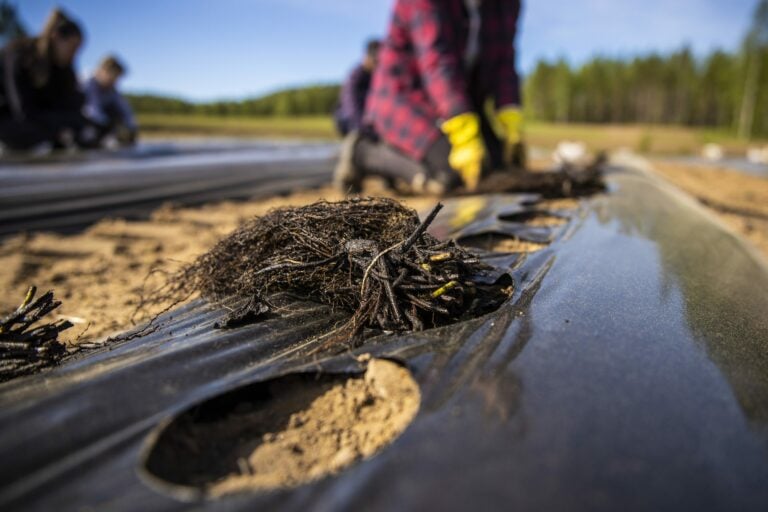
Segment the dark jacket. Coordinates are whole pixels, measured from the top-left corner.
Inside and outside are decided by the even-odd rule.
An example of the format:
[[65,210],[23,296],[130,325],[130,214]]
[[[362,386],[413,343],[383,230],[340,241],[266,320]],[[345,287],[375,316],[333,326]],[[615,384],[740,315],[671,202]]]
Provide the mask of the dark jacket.
[[97,125],[104,127],[113,127],[121,125],[130,130],[135,131],[137,127],[132,109],[126,99],[114,87],[106,88],[101,86],[94,76],[84,84],[85,102],[84,113],[89,120]]
[[472,71],[466,70],[464,59],[469,31],[469,19],[464,0],[397,0],[387,36],[379,55],[379,63],[374,74],[366,109],[366,120],[383,140],[413,158],[421,161],[429,148],[440,135],[439,123],[461,113],[478,110],[477,105],[487,98],[494,98],[497,107],[520,104],[520,87],[515,65],[514,41],[520,8],[520,0],[483,0],[481,7],[480,51]]
[[359,64],[350,74],[342,86],[340,96],[339,107],[336,112],[336,123],[343,135],[351,131],[360,129],[362,125],[366,100],[370,89],[371,77],[371,73]]
[[76,74],[71,66],[63,67],[56,66],[50,59],[40,54],[37,48],[37,39],[28,38],[15,41],[0,50],[0,119],[33,122],[64,127],[68,126],[75,127],[80,126],[84,121],[81,111],[84,103],[84,96],[80,89]]

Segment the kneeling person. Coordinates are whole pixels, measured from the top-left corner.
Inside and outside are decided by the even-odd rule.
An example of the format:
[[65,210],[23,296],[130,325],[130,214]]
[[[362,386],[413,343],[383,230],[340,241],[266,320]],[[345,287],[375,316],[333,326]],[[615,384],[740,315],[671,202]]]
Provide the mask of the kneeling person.
[[368,175],[379,175],[391,181],[405,181],[416,192],[443,193],[463,185],[470,190],[476,189],[483,170],[511,165],[513,150],[520,145],[522,120],[519,78],[516,71],[514,42],[520,8],[520,0],[397,0],[388,33],[381,50],[366,107],[365,128],[360,136],[345,141],[335,178],[337,185],[346,191],[359,189],[362,179]]
[[137,136],[137,125],[131,108],[127,101],[118,91],[117,84],[120,78],[125,75],[126,69],[122,62],[114,56],[108,56],[102,60],[94,74],[85,85],[86,102],[85,107],[85,113],[89,120],[101,128],[103,141],[113,137],[122,145],[131,145],[135,143]]
[[47,152],[54,148],[91,147],[97,142],[95,131],[82,114],[83,98],[74,68],[74,61],[84,38],[81,26],[60,10],[54,9],[41,32],[37,37],[23,38],[12,41],[0,50],[0,144],[10,150]]
[[381,42],[377,40],[371,40],[366,45],[365,56],[362,61],[350,74],[341,87],[339,105],[334,115],[337,129],[342,136],[346,136],[352,132],[360,130],[362,126],[365,106],[369,92],[372,75],[376,67]]

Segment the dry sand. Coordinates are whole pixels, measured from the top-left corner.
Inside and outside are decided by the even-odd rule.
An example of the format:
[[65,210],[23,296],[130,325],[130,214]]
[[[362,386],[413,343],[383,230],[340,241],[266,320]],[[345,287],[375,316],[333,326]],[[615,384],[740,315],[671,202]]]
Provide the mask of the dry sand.
[[420,405],[419,387],[406,369],[388,360],[370,359],[365,374],[357,376],[334,376],[294,375],[255,385],[262,387],[236,391],[237,397],[202,405],[200,409],[184,414],[163,430],[148,455],[146,468],[153,477],[172,484],[195,489],[211,497],[242,491],[264,491],[298,486],[338,472],[356,462],[373,456],[400,435],[415,417]]
[[[232,474],[212,486],[208,492],[213,496],[250,489],[267,490],[282,487],[294,487],[339,471],[357,461],[371,457],[401,434],[416,415],[420,402],[419,387],[407,371],[394,363],[383,360],[372,360],[363,378],[351,378],[342,383],[337,383],[312,402],[306,409],[291,414],[285,429],[263,435],[261,444],[247,456],[247,473]],[[291,402],[290,398],[277,395],[275,402],[281,406]]]
[[709,168],[659,161],[655,161],[652,166],[661,176],[691,195],[712,210],[734,230],[742,235],[759,249],[764,256],[768,259],[768,179],[748,175],[738,171],[725,168]]

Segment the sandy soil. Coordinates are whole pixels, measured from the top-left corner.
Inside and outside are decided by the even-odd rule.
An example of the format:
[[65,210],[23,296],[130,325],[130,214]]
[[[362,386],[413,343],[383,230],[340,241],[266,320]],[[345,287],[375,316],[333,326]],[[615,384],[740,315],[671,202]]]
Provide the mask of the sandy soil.
[[768,179],[748,175],[741,172],[724,168],[707,168],[660,161],[654,161],[653,166],[658,173],[672,183],[693,196],[713,211],[733,229],[742,235],[761,251],[764,256],[768,259]]
[[512,237],[508,237],[496,234],[485,234],[472,237],[462,240],[462,243],[468,246],[488,251],[509,252],[534,252],[543,249],[547,244],[519,240]]
[[[239,460],[239,470],[213,483],[206,490],[211,497],[248,490],[264,491],[279,488],[294,487],[338,472],[357,461],[371,457],[401,434],[416,415],[420,401],[419,388],[407,370],[391,362],[383,360],[372,360],[363,376],[330,383],[288,387],[277,390],[270,406],[228,418],[215,427],[241,432],[245,428],[257,426],[273,417],[287,416],[284,426],[261,435],[259,445],[254,449],[246,451]],[[298,410],[294,408],[308,391],[315,397],[308,406]],[[202,438],[210,438],[210,432],[196,432]],[[207,422],[202,428],[210,429],[212,424]]]
[[360,375],[295,374],[241,388],[210,400],[182,414],[160,430],[148,451],[144,467],[153,482],[172,492],[180,485],[186,494],[202,494],[211,497],[248,490],[262,491],[293,487],[333,474],[358,461],[371,457],[398,437],[415,417],[420,405],[420,390],[408,370],[392,362],[363,356],[360,362],[367,361],[367,369]]

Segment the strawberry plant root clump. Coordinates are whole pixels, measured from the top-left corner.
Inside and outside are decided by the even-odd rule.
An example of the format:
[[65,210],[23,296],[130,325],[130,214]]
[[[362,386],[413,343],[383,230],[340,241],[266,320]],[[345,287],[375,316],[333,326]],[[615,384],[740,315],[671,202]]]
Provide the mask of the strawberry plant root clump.
[[350,312],[351,318],[338,332],[349,339],[366,328],[398,332],[419,330],[449,324],[497,307],[508,296],[500,285],[487,285],[482,278],[490,268],[474,255],[450,241],[439,241],[425,231],[442,206],[438,205],[422,223],[416,212],[392,199],[364,198],[332,202],[323,201],[301,207],[276,209],[243,225],[192,264],[170,279],[166,287],[152,294],[153,301],[185,296],[198,292],[211,302],[227,306],[239,305],[224,323],[228,326],[256,318],[272,310],[270,296],[284,291]]

